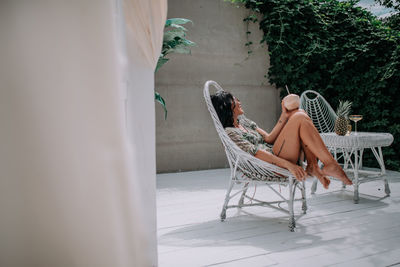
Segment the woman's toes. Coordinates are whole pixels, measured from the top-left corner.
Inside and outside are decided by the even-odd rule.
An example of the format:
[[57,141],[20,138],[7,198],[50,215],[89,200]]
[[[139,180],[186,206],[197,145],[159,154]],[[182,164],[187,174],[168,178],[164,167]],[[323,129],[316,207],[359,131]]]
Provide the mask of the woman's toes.
[[323,170],[322,170],[324,175],[328,176],[332,176],[338,178],[343,181],[346,185],[350,185],[354,184],[352,182],[347,176],[343,170],[340,166],[340,165],[335,162],[334,163],[324,166]]
[[331,181],[326,177],[323,178],[323,179],[325,183],[323,185],[325,189],[328,189]]

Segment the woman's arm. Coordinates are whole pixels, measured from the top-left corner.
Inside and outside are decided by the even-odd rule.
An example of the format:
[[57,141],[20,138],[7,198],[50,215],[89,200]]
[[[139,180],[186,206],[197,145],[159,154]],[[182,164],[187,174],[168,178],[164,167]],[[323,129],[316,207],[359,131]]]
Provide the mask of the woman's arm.
[[288,112],[283,103],[283,101],[282,100],[281,105],[282,111],[280,117],[278,121],[270,133],[268,133],[262,129],[261,128],[257,128],[256,131],[262,135],[265,142],[270,143],[268,144],[273,144],[277,138],[282,129],[286,123],[291,113],[292,112]]
[[273,164],[286,169],[290,171],[296,178],[296,179],[301,181],[305,179],[306,175],[306,173],[303,168],[284,159],[276,156],[271,153],[264,150],[258,150],[254,156],[262,160]]
[[287,121],[287,117],[286,116],[281,114],[281,115],[278,121],[270,133],[268,133],[262,129],[261,128],[257,128],[256,131],[262,135],[265,142],[270,143],[268,144],[273,144],[277,138],[282,129],[283,128]]

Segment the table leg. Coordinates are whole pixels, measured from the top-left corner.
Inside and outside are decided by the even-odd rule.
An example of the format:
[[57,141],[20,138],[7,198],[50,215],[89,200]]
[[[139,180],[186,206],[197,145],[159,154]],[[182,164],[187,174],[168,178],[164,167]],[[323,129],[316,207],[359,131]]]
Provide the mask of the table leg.
[[[348,153],[348,150],[346,150],[342,148],[343,161],[344,161],[343,167],[344,171],[347,171],[348,167],[348,163],[350,159],[351,161],[351,154]],[[343,181],[342,183],[342,189],[345,189],[346,187],[346,185]]]
[[[383,178],[385,188],[385,192],[387,196],[390,196],[391,191],[390,190],[388,182],[386,176],[386,171],[384,162],[383,157],[383,155],[381,147],[376,147],[378,148],[378,152],[377,153],[376,148],[371,148],[372,151],[374,155],[380,166],[381,170],[381,176],[385,178]],[[379,155],[378,153],[379,151]]]
[[355,204],[358,204],[359,200],[359,196],[358,187],[359,187],[358,180],[358,168],[359,162],[358,155],[358,151],[359,150],[355,149],[354,154],[354,179],[353,183],[354,189],[354,195],[353,199]]
[[[335,161],[339,163],[338,160],[337,151],[339,150],[336,148],[332,148],[334,149],[333,154],[334,152],[334,157]],[[346,167],[345,167],[346,165],[346,161],[344,153],[342,153],[343,161],[343,168],[345,171]],[[342,181],[342,188],[345,188],[345,185]],[[343,152],[343,149],[342,150]]]
[[385,188],[385,192],[387,196],[390,196],[391,191],[390,190],[388,182],[386,175],[386,171],[384,163],[382,150],[381,147],[378,147],[379,154],[381,162],[381,172],[383,176],[384,174],[384,182]]
[[344,167],[343,167],[345,171],[348,167],[348,161],[349,161],[348,157],[349,157],[348,151],[342,148],[342,152],[344,160]]

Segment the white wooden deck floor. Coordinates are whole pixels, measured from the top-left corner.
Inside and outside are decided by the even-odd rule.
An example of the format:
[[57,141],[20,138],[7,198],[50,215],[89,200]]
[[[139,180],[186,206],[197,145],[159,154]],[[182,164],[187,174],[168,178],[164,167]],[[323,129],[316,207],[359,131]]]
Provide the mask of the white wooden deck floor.
[[[310,195],[311,180],[307,181],[308,213],[298,218],[296,232],[288,232],[288,217],[283,213],[264,207],[254,207],[240,210],[228,209],[226,222],[220,222],[219,217],[228,182],[229,170],[225,169],[165,174],[157,175],[157,205],[159,266],[187,267],[194,266],[268,266],[272,265],[285,266],[387,266],[400,266],[400,173],[388,171],[390,188],[392,192],[391,197],[385,198],[383,182],[379,181],[366,183],[360,186],[360,204],[352,204],[352,186],[342,191],[339,181],[332,181],[330,189],[325,191],[320,185],[315,195]],[[272,197],[267,188],[257,186],[256,197]],[[301,214],[301,205],[299,201],[295,206],[295,213]],[[285,193],[286,188],[282,187],[281,192]],[[254,187],[248,191],[254,193]]]

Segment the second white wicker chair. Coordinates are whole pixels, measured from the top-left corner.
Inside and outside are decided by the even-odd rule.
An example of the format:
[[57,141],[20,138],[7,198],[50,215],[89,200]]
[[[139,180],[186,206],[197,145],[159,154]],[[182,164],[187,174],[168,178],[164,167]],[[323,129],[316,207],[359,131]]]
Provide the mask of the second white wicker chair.
[[[207,81],[204,86],[204,98],[218,134],[223,144],[230,167],[231,172],[230,176],[230,180],[228,188],[220,217],[223,222],[226,218],[226,210],[230,208],[238,208],[254,206],[267,206],[284,212],[289,214],[289,230],[293,232],[296,225],[294,216],[293,203],[296,200],[302,200],[302,210],[305,215],[307,208],[305,194],[305,186],[304,182],[298,182],[288,170],[279,167],[261,160],[240,149],[230,138],[226,133],[220,121],[211,101],[209,89],[212,85],[219,91],[224,91],[215,81]],[[283,200],[276,201],[262,201],[246,195],[247,190],[250,184],[256,184],[261,183],[266,185]],[[289,194],[288,198],[285,197],[276,190],[272,185],[289,185]],[[230,200],[241,193],[241,195],[237,205],[229,205]],[[300,189],[302,196],[300,199],[295,199],[295,193],[296,189]],[[233,194],[232,191],[235,185],[242,185],[240,189]],[[244,204],[244,198],[250,199],[255,203]],[[288,209],[281,207],[281,203],[287,203]]]
[[317,92],[312,90],[307,90],[302,93],[300,97],[300,108],[306,111],[309,116],[320,133],[333,132],[335,123],[337,116],[335,112],[330,105],[325,99],[324,97]]

